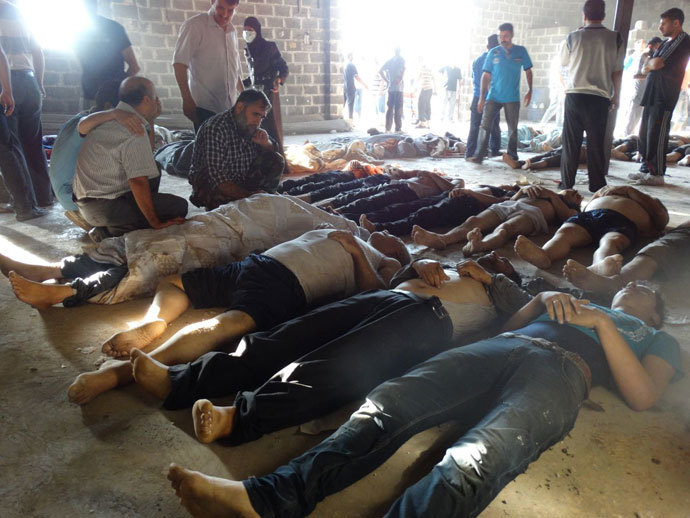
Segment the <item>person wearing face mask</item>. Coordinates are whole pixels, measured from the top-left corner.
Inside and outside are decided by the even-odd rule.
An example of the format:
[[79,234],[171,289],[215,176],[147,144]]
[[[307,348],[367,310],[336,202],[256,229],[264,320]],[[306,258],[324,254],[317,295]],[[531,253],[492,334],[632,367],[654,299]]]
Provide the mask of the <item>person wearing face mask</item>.
[[253,87],[264,92],[271,103],[272,107],[260,125],[278,145],[279,149],[282,155],[283,136],[279,92],[280,87],[285,81],[289,73],[289,69],[275,42],[270,42],[262,37],[261,24],[255,17],[249,17],[244,20],[243,37],[247,44],[244,51],[246,61],[250,76],[242,81],[245,88]]
[[243,90],[233,108],[212,117],[199,129],[195,143],[189,177],[192,188],[190,200],[194,205],[212,210],[225,203],[247,197],[258,192],[275,192],[277,188],[285,166],[285,160],[279,152],[278,144],[270,138],[267,132],[259,127],[272,107],[267,97],[263,92],[253,89]]

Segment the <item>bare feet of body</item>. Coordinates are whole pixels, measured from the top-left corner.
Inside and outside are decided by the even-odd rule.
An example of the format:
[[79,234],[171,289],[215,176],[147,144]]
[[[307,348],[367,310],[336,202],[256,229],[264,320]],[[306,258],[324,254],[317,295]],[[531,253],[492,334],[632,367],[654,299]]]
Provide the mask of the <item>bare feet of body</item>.
[[180,503],[192,516],[202,518],[226,516],[244,518],[258,518],[259,516],[253,508],[246,490],[242,482],[207,476],[202,473],[185,469],[175,464],[171,464],[169,468],[168,477],[176,494],[180,499]]
[[502,156],[502,161],[507,164],[512,168],[514,169],[518,169],[521,167],[518,161],[505,152]]
[[165,365],[157,361],[147,354],[138,349],[131,350],[131,360],[134,379],[139,386],[159,399],[163,401],[167,398],[171,391],[171,382],[168,374],[169,368]]
[[551,265],[551,261],[547,254],[538,246],[524,236],[522,235],[517,237],[514,247],[515,251],[519,257],[539,268],[544,269],[548,269]]
[[118,359],[129,358],[130,351],[135,348],[142,348],[148,345],[163,334],[167,327],[167,323],[163,319],[159,319],[149,322],[143,322],[129,330],[118,332],[108,339],[102,346],[102,352],[107,355]]
[[411,234],[411,236],[415,243],[435,249],[443,249],[447,246],[441,235],[433,232],[428,231],[414,224]]
[[569,259],[563,269],[564,276],[575,286],[584,290],[594,292],[601,293],[612,292],[616,290],[615,283],[609,278],[595,273],[577,261]]
[[68,389],[68,397],[70,402],[80,405],[84,405],[102,393],[115,388],[118,384],[118,380],[116,374],[107,367],[114,365],[115,361],[111,360],[102,364],[100,369],[96,371],[83,373],[79,375]]
[[481,252],[486,250],[482,245],[482,241],[483,237],[481,230],[479,228],[475,228],[467,233],[467,243],[462,250],[465,256],[469,256]]
[[192,411],[195,434],[198,440],[205,444],[211,443],[220,438],[229,436],[231,434],[235,412],[236,410],[234,406],[226,407],[216,407],[208,399],[202,399],[195,402]]
[[602,260],[589,266],[588,269],[592,272],[606,277],[610,277],[617,274],[621,271],[623,260],[623,256],[620,254],[615,254],[605,258]]
[[45,309],[61,302],[65,299],[75,294],[77,291],[68,285],[43,284],[29,280],[14,271],[9,271],[9,279],[15,294],[20,300],[30,305],[39,309]]
[[43,281],[57,278],[61,276],[61,269],[54,265],[39,265],[29,264],[14,260],[7,256],[0,254],[0,270],[7,278],[12,270],[30,280],[37,281]]
[[367,217],[366,214],[361,214],[359,221],[359,226],[366,229],[367,230],[372,233],[376,231],[376,227],[375,227],[374,223],[370,222]]

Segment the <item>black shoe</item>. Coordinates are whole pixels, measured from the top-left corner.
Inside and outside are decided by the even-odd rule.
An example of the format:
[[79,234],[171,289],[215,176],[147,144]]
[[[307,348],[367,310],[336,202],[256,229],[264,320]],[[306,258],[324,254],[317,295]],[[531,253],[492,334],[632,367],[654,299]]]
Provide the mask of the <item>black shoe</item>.
[[16,220],[21,222],[41,217],[45,216],[49,214],[48,210],[38,208],[34,208],[26,212],[16,213]]
[[490,154],[491,157],[496,157],[504,155],[499,151],[492,151]]
[[482,164],[483,160],[481,157],[476,156],[472,156],[470,157],[466,157],[466,161],[478,164]]

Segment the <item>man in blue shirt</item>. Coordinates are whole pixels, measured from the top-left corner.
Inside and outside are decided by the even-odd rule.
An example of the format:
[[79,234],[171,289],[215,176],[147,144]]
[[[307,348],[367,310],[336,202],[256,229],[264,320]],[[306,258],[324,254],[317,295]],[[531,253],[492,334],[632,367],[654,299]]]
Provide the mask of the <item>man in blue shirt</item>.
[[[489,50],[499,46],[498,37],[495,33],[488,37],[487,51],[480,55],[472,64],[473,94],[473,99],[470,108],[471,113],[469,134],[467,140],[466,157],[470,157],[474,156],[477,146],[477,139],[480,127],[482,116],[481,112],[476,109],[480,99],[482,70]],[[492,156],[497,156],[500,152],[500,112],[497,111],[490,130],[489,144]]]
[[506,23],[499,26],[499,45],[489,51],[483,67],[483,72],[481,83],[480,97],[477,107],[477,111],[483,113],[481,127],[479,134],[479,146],[474,156],[467,160],[477,163],[481,163],[487,150],[489,133],[496,113],[503,107],[510,135],[508,145],[507,154],[514,159],[518,160],[517,149],[517,127],[519,118],[520,102],[520,84],[521,70],[525,70],[528,87],[528,91],[524,98],[524,103],[527,107],[531,100],[532,88],[532,63],[528,53],[524,47],[512,44],[514,33],[512,24]]

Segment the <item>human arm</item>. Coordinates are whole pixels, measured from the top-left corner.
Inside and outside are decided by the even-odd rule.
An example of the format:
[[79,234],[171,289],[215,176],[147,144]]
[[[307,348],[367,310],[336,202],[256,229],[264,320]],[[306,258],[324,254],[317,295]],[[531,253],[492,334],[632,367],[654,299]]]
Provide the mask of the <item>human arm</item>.
[[12,90],[10,76],[9,64],[5,53],[0,45],[0,105],[3,107],[5,116],[9,117],[14,112],[14,99],[12,94]]
[[524,107],[528,107],[531,101],[532,93],[533,75],[532,68],[528,68],[525,72],[526,79],[528,87],[528,90],[524,97]]
[[45,64],[45,58],[42,49],[36,40],[32,36],[31,41],[31,51],[33,62],[35,79],[44,98],[46,94],[43,83]]
[[196,119],[196,104],[191,93],[188,82],[188,66],[181,63],[174,63],[173,66],[175,78],[180,91],[183,103],[183,114],[194,123]]
[[630,186],[627,186],[627,196],[632,200],[636,202],[642,206],[651,218],[657,232],[661,233],[669,222],[669,215],[667,209],[659,199],[650,196]]
[[481,79],[480,98],[477,105],[477,112],[482,113],[486,98],[489,88],[491,80],[491,74],[485,70],[482,74]]
[[556,192],[550,190],[539,186],[527,186],[520,189],[517,194],[511,198],[515,200],[522,196],[527,196],[531,199],[543,199],[549,201],[553,207],[559,221],[564,221],[577,213],[577,211],[567,206]]
[[652,71],[659,70],[664,67],[665,64],[663,58],[659,57],[655,57],[649,59],[646,63],[643,69],[643,74],[647,74]]
[[80,119],[77,128],[80,136],[85,136],[96,127],[108,121],[115,120],[128,129],[132,133],[136,135],[144,135],[145,131],[143,123],[140,117],[131,112],[114,108],[114,109],[107,110],[93,113]]
[[451,181],[434,172],[421,171],[416,175],[421,178],[421,177],[425,176],[431,179],[434,183],[442,192],[449,191],[453,189],[454,185]]
[[470,189],[462,188],[455,188],[450,191],[449,196],[450,198],[459,197],[465,195],[470,196],[474,198],[481,203],[487,205],[491,205],[505,200],[491,195],[484,194],[474,191]]
[[164,228],[175,224],[179,224],[185,221],[184,217],[175,218],[164,222],[159,219],[154,206],[148,178],[144,176],[130,178],[128,182],[136,203],[139,208],[151,227],[155,229]]
[[616,71],[612,72],[611,76],[613,84],[614,90],[613,96],[611,100],[611,105],[612,109],[616,109],[620,103],[620,93],[621,89],[622,77],[623,72],[622,71]]
[[448,276],[445,272],[443,266],[438,261],[426,259],[420,259],[412,263],[411,267],[424,282],[429,285],[438,288],[440,288],[443,282],[449,280]]
[[122,50],[121,53],[125,62],[128,64],[127,68],[126,73],[128,77],[135,76],[140,71],[140,67],[138,63],[137,59],[132,46],[130,46]]
[[387,284],[369,262],[359,243],[352,233],[345,231],[341,231],[337,230],[329,233],[328,238],[338,242],[351,256],[353,260],[355,278],[359,291],[364,291],[374,289],[387,289]]
[[358,74],[357,73],[354,77],[356,81],[357,81],[364,86],[364,88],[368,90],[369,88],[367,84],[362,80]]

